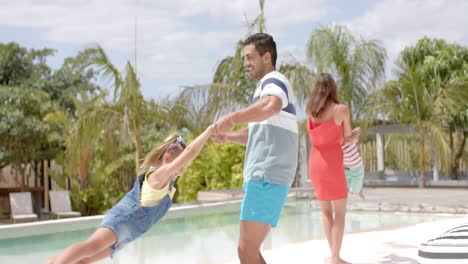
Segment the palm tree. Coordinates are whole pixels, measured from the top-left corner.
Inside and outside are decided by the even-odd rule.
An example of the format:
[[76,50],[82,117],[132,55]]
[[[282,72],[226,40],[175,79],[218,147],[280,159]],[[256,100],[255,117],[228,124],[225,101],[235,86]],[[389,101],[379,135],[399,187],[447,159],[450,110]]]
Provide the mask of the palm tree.
[[[66,112],[61,111],[49,113],[44,118],[45,122],[59,124],[63,129],[62,134],[54,133],[49,135],[51,140],[64,142],[65,147],[64,160],[66,165],[65,167],[67,175],[74,175],[77,171],[81,190],[87,189],[88,184],[88,177],[96,146],[101,140],[103,131],[108,131],[112,130],[107,127],[109,124],[108,120],[115,114],[115,110],[111,109],[105,102],[106,93],[102,93],[96,96],[89,96],[86,92],[80,91],[78,96],[72,99],[76,112],[76,118]],[[115,153],[114,144],[106,144],[107,152],[111,154]]]
[[318,74],[325,71],[335,76],[337,83],[340,88],[339,96],[350,108],[352,121],[359,117],[362,105],[367,97],[374,89],[378,87],[384,77],[384,69],[386,57],[386,50],[375,40],[367,41],[360,38],[357,40],[345,26],[337,25],[332,25],[319,28],[312,33],[307,45],[307,57],[316,67]]
[[[224,105],[238,104],[244,106],[249,104],[253,96],[254,91],[251,87],[255,87],[255,81],[249,76],[247,71],[243,66],[243,39],[237,42],[235,51],[233,56],[226,57],[219,63],[214,75],[212,89],[218,90],[221,89],[227,95],[223,102]],[[310,69],[296,61],[279,66],[279,71],[286,76],[289,80],[300,104],[304,103],[307,100],[310,93],[310,88],[316,75]],[[247,37],[254,32],[265,32],[266,28],[266,22],[264,10],[265,4],[264,0],[259,0],[260,10],[260,14],[252,21],[247,23]]]
[[283,64],[280,66],[278,71],[282,73],[289,81],[293,89],[297,99],[299,105],[303,105],[307,102],[310,96],[311,90],[311,86],[312,88],[316,75],[317,74],[306,66],[298,62],[292,62],[287,64]]
[[[443,111],[442,115],[444,118],[444,124],[448,129],[450,156],[450,163],[449,168],[446,168],[451,176],[453,180],[459,180],[459,171],[460,161],[466,150],[466,141],[468,137],[468,95],[466,94],[468,91],[468,81],[457,81],[450,85],[451,89],[444,90],[447,93],[456,93],[444,95],[449,98],[455,98],[459,100],[448,109],[447,105],[442,106]],[[460,94],[455,94],[460,91],[464,91]]]
[[[306,66],[298,62],[293,62],[288,64],[284,64],[280,66],[279,71],[289,80],[297,99],[297,109],[302,109],[308,100],[311,90],[313,84],[315,79],[315,73]],[[307,129],[307,118],[304,120],[298,120],[298,133],[299,143],[304,142],[307,147],[307,142],[309,142]],[[303,167],[307,169],[307,164],[302,164],[303,156],[302,147],[299,147],[298,152],[298,165],[296,171],[296,176],[292,186],[296,187],[299,186],[299,177],[301,174]],[[307,152],[304,156],[308,157]],[[306,152],[308,149],[306,146]]]
[[69,175],[73,175],[73,171],[78,170],[78,174],[80,181],[80,190],[83,190],[87,188],[89,171],[93,159],[94,149],[96,146],[100,137],[101,131],[101,127],[106,121],[102,111],[105,104],[104,98],[101,96],[99,97],[89,98],[84,94],[82,94],[82,101],[77,109],[78,120],[73,124],[69,135],[66,140],[66,150],[65,154],[68,165],[67,167],[70,171]]
[[457,104],[450,104],[440,105],[441,112],[443,124],[448,130],[448,138],[450,153],[450,164],[444,164],[444,170],[448,172],[454,180],[458,180],[459,176],[458,170],[460,160],[464,154],[466,141],[468,134],[466,130],[468,126],[468,100],[459,100],[465,98],[463,93],[455,94],[460,91],[468,91],[468,77],[467,73],[468,65],[468,47],[452,43],[448,43],[441,39],[430,39],[425,37],[418,41],[415,49],[408,49],[403,52],[403,56],[405,60],[412,63],[421,65],[424,76],[425,83],[429,86],[434,87],[439,87],[444,92],[446,97],[458,99]]
[[[243,40],[239,40],[236,45],[236,49],[233,56],[225,57],[219,64],[216,70],[211,87],[214,95],[221,90],[225,95],[222,100],[220,109],[234,109],[237,107],[245,106],[250,103],[254,93],[255,81],[251,79],[243,65]],[[310,88],[316,75],[307,67],[293,60],[291,63],[280,65],[278,70],[288,78],[297,98],[299,105],[304,105],[310,94]],[[253,21],[247,23],[247,36],[255,32],[265,32],[266,28],[266,22],[264,10],[265,4],[265,0],[260,0],[260,13]],[[304,120],[299,126],[299,137],[301,138],[307,134]],[[302,164],[300,164],[297,169],[299,171]],[[299,158],[301,154],[298,152]]]
[[140,131],[141,125],[144,121],[146,115],[147,109],[146,103],[140,90],[140,84],[133,66],[128,62],[123,73],[118,70],[110,61],[108,57],[102,48],[99,46],[92,49],[88,49],[78,55],[80,62],[78,73],[84,72],[87,68],[92,67],[102,74],[103,79],[108,82],[113,81],[114,90],[113,95],[114,100],[122,117],[122,123],[124,126],[122,133],[123,137],[127,132],[131,133],[132,139],[135,149],[135,170],[138,171],[139,163],[142,156],[142,152]]
[[[435,143],[443,164],[448,164],[450,148],[447,138],[449,120],[446,116],[452,116],[458,113],[464,113],[468,106],[468,91],[466,83],[461,86],[456,78],[449,78],[444,80],[442,72],[445,68],[438,68],[443,61],[448,59],[445,55],[431,58],[430,54],[442,54],[443,47],[436,45],[426,39],[421,39],[416,46],[407,48],[402,52],[397,62],[398,69],[396,73],[398,77],[397,80],[387,82],[382,89],[375,91],[368,99],[365,106],[365,111],[371,121],[377,115],[391,122],[413,125],[417,131],[417,135],[419,143],[419,153],[420,187],[424,187],[426,180],[426,152],[428,143]],[[454,77],[456,67],[452,67],[448,72]]]
[[[237,42],[235,51],[233,56],[229,56],[221,60],[216,69],[213,79],[212,89],[218,89],[222,88],[227,95],[223,104],[227,105],[238,104],[242,106],[248,105],[251,101],[254,91],[251,87],[255,87],[255,81],[251,79],[243,65],[243,38]],[[247,36],[254,32],[265,32],[266,20],[264,14],[264,10],[265,0],[259,0],[260,10],[260,14],[251,22],[247,22],[248,31]]]
[[185,128],[195,135],[200,134],[205,129],[225,114],[237,109],[238,105],[236,104],[228,104],[226,103],[224,87],[215,85],[211,85],[184,87],[181,93],[177,95],[175,99],[166,99],[161,102],[161,107],[164,111],[169,123],[176,125],[180,129]]
[[138,169],[142,155],[142,151],[140,129],[146,118],[147,108],[146,102],[139,88],[140,84],[137,78],[136,73],[130,63],[127,63],[126,67],[125,78],[122,84],[122,89],[120,97],[118,101],[119,108],[123,110],[124,126],[128,128],[132,133],[135,150],[135,160],[136,172]]

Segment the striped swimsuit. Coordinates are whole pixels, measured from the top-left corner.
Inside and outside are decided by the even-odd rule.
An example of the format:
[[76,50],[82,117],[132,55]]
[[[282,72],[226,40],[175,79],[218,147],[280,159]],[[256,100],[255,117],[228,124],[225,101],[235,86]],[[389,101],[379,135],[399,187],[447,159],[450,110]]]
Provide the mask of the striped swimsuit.
[[357,146],[355,143],[349,144],[348,143],[342,145],[343,154],[344,160],[344,167],[347,168],[352,168],[356,167],[361,164],[362,164],[362,160],[361,156],[358,151]]
[[348,190],[353,193],[357,193],[361,191],[363,185],[364,177],[364,169],[363,162],[361,156],[358,151],[357,147],[355,143],[351,144],[343,144],[342,146],[344,162],[345,173],[347,181]]

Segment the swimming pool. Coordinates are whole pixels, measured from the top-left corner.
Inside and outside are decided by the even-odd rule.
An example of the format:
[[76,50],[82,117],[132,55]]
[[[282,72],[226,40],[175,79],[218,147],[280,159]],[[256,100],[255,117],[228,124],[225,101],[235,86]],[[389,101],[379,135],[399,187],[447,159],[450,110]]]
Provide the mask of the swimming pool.
[[[130,244],[116,255],[114,260],[106,259],[99,263],[184,263],[216,264],[228,262],[236,258],[239,223],[239,202],[231,202],[226,204],[216,204],[202,207],[194,206],[187,208],[175,208],[160,222],[141,238]],[[51,256],[58,254],[67,246],[73,243],[87,238],[101,221],[102,217],[86,217],[82,218],[51,221],[44,225],[34,225],[7,232],[0,230],[0,262],[5,264],[14,263],[40,263]],[[263,245],[264,249],[276,248],[291,243],[324,238],[320,212],[310,207],[308,201],[302,200],[289,200],[286,205],[277,228],[273,229]],[[415,213],[376,212],[348,212],[346,226],[346,233],[391,228],[425,222],[438,220],[454,216]]]

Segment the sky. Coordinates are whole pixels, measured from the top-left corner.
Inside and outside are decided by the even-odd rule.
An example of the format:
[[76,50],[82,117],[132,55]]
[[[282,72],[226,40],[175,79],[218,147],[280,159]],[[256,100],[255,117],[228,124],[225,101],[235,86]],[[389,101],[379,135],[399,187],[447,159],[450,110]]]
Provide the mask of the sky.
[[[207,84],[211,82],[217,64],[225,57],[233,54],[237,40],[244,38],[247,32],[246,19],[253,20],[259,13],[259,5],[257,0],[233,0],[227,1],[211,0],[62,0],[0,0],[0,43],[15,41],[24,47],[38,49],[47,47],[55,49],[57,53],[47,61],[54,69],[58,69],[66,57],[75,56],[79,51],[97,44],[102,46],[114,64],[122,71],[127,61],[137,64],[137,71],[145,98],[158,99],[178,92],[181,87]],[[277,43],[279,64],[293,60],[306,63],[305,50],[308,39],[316,28],[334,23],[346,25],[353,34],[367,40],[379,40],[386,49],[388,56],[386,79],[392,79],[392,70],[399,51],[409,45],[414,45],[421,37],[441,38],[468,46],[468,0],[328,0],[265,0],[266,31],[272,35]]]

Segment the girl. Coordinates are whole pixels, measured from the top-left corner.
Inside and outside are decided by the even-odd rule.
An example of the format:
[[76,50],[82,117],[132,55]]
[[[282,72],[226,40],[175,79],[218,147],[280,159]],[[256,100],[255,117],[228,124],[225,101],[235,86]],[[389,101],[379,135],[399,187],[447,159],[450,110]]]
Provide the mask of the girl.
[[112,255],[127,244],[140,236],[148,230],[167,213],[172,204],[172,197],[175,191],[173,185],[175,180],[200,152],[212,132],[213,126],[210,126],[186,148],[185,143],[181,136],[174,135],[170,137],[159,146],[152,150],[145,158],[139,175],[132,190],[125,195],[105,216],[100,226],[86,241],[77,243],[67,248],[58,256],[44,263],[53,264],[91,263]]
[[364,168],[362,158],[359,152],[356,144],[358,140],[360,133],[360,128],[358,127],[353,129],[351,139],[350,137],[350,142],[346,143],[346,141],[342,146],[343,153],[344,159],[344,163],[345,173],[347,181],[348,189],[350,193],[358,193],[362,200],[366,199],[363,192]]
[[331,75],[324,73],[317,78],[307,106],[308,124],[308,128],[311,144],[311,149],[309,161],[309,176],[313,185],[316,196],[320,203],[325,232],[331,252],[330,262],[333,264],[341,264],[348,263],[340,258],[340,251],[344,230],[347,196],[348,190],[344,171],[342,145],[345,138],[347,139],[352,135],[351,129],[349,109],[346,105],[340,104],[337,98],[337,89],[336,84]]

